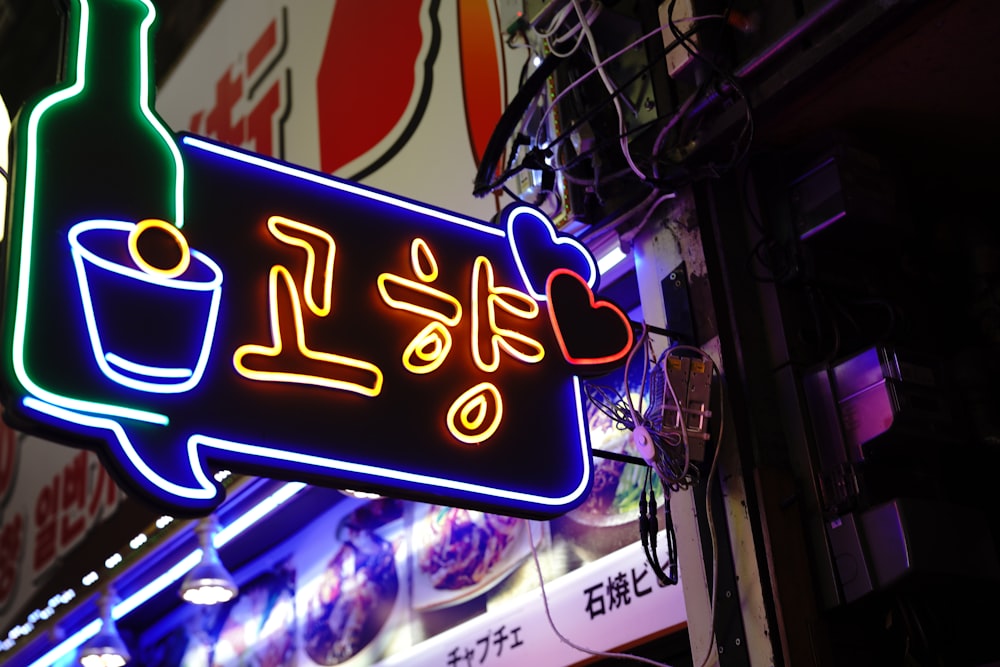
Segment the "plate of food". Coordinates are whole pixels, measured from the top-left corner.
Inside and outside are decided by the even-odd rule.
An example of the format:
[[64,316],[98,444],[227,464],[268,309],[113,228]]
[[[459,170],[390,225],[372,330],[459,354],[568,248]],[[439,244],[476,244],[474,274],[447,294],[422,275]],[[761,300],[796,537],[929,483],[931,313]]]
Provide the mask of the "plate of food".
[[397,606],[400,589],[396,558],[396,545],[375,529],[384,523],[372,520],[371,506],[366,506],[344,519],[338,530],[339,545],[327,564],[307,601],[303,637],[303,648],[310,659],[318,665],[337,665],[378,650],[379,638],[384,637]]
[[471,510],[437,505],[418,505],[413,524],[413,606],[420,611],[438,609],[463,603],[483,594],[500,583],[531,554],[528,520]]
[[216,667],[289,667],[294,664],[296,627],[294,575],[286,570],[268,571],[249,584],[241,587],[240,595],[229,605],[225,613],[225,619],[213,648],[211,666]]

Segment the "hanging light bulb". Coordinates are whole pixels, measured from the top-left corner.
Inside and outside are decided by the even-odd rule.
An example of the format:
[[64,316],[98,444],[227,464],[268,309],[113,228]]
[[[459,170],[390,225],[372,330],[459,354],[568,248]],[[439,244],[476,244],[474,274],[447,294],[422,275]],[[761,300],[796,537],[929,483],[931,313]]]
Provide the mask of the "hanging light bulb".
[[202,605],[212,605],[226,602],[237,596],[238,588],[232,576],[226,569],[220,560],[214,545],[213,538],[219,526],[214,515],[210,515],[199,522],[196,529],[202,551],[201,561],[191,569],[181,584],[180,593],[181,597],[191,603]]
[[130,661],[131,657],[124,642],[119,634],[111,614],[113,604],[116,599],[113,589],[109,589],[101,595],[98,601],[98,605],[102,621],[102,626],[100,631],[81,647],[79,660],[84,667],[123,667]]

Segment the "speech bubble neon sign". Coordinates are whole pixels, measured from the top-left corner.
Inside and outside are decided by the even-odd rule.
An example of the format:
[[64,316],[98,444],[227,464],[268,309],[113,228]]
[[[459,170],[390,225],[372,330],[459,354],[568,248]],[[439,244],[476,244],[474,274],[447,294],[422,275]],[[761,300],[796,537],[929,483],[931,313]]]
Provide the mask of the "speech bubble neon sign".
[[[593,299],[599,275],[589,251],[531,206],[507,207],[494,225],[191,135],[172,136],[153,111],[147,54],[155,10],[149,0],[73,0],[70,15],[69,81],[22,112],[17,123],[12,208],[8,216],[3,361],[6,414],[18,427],[99,451],[126,490],[174,513],[204,514],[220,502],[222,490],[208,471],[223,466],[248,473],[363,489],[527,516],[558,516],[583,500],[591,480],[590,450],[579,376],[620,363],[634,342],[629,322],[613,304]],[[588,330],[586,308],[552,308],[562,298],[616,311],[618,327]],[[145,244],[158,233],[175,254],[164,260]],[[549,276],[573,275],[570,292],[585,292],[564,297]]]

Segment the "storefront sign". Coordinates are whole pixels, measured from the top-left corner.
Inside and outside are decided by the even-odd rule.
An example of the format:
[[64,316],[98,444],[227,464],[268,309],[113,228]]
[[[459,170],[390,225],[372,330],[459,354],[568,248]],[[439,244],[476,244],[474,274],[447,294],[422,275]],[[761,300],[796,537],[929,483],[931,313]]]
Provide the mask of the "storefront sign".
[[[456,667],[585,664],[592,656],[563,642],[557,631],[578,647],[596,651],[609,651],[683,628],[687,621],[681,585],[660,586],[637,541],[621,546],[622,536],[637,528],[635,517],[603,515],[603,520],[625,521],[617,525],[586,525],[570,515],[545,523],[383,498],[375,501],[344,501],[256,560],[252,575],[240,584],[240,598],[209,614],[188,607],[146,629],[134,654],[146,666],[265,664],[281,667],[346,664],[358,667]],[[539,587],[535,553],[545,576],[545,601]]]
[[634,342],[630,323],[617,306],[594,297],[599,275],[589,251],[533,207],[510,206],[493,225],[192,135],[173,136],[152,109],[149,54],[154,9],[150,1],[73,0],[69,26],[69,81],[21,113],[16,132],[12,208],[8,217],[4,349],[5,400],[12,423],[69,443],[98,449],[127,490],[173,512],[204,513],[221,501],[222,490],[208,471],[214,466],[533,516],[559,515],[584,500],[593,473],[579,375],[604,371],[623,360]]

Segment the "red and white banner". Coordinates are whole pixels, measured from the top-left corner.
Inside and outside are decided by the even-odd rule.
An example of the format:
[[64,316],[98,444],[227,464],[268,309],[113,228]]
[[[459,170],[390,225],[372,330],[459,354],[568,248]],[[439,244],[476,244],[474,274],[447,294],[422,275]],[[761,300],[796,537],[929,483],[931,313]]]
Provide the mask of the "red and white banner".
[[526,53],[508,64],[497,3],[486,0],[402,0],[390,4],[358,0],[233,0],[223,3],[161,87],[155,106],[174,131],[190,131],[452,210],[489,220],[498,210],[495,198],[475,199],[471,193],[478,160],[507,102],[507,90],[514,90]]
[[[18,627],[26,622],[32,624],[43,618],[24,618],[24,607],[35,594],[43,589],[62,563],[95,526],[112,515],[124,497],[93,452],[65,447],[48,441],[18,433],[0,423],[0,628]],[[0,637],[0,641],[17,638]]]

